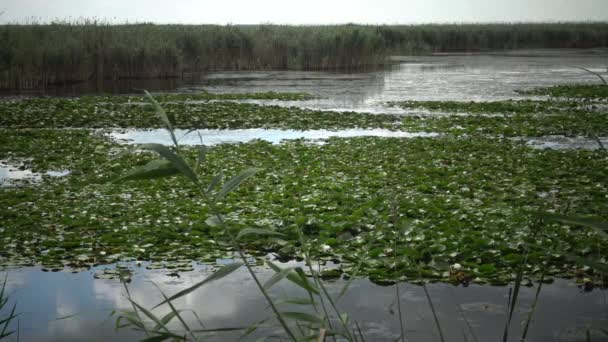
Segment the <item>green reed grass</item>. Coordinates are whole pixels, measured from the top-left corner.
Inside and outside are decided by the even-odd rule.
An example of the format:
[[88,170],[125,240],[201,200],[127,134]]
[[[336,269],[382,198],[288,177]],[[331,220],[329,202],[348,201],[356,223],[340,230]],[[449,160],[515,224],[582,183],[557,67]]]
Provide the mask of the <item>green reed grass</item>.
[[0,89],[42,88],[48,85],[109,79],[168,78],[189,77],[210,70],[252,70],[269,69],[312,70],[352,70],[385,64],[387,56],[395,54],[411,54],[435,52],[495,50],[530,48],[580,48],[603,47],[608,46],[608,23],[423,25],[413,26],[330,25],[320,26],[250,25],[169,25],[135,24],[112,25],[91,19],[72,22],[10,24],[0,26]]

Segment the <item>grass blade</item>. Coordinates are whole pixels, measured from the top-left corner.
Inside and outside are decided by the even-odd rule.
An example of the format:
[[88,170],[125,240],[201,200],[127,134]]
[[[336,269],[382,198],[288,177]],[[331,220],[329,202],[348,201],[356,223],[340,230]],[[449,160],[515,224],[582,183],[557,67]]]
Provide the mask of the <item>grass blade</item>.
[[284,278],[291,272],[292,272],[293,268],[285,268],[274,274],[263,286],[265,290],[268,290],[277,283]]
[[180,173],[180,171],[174,167],[172,163],[166,160],[159,160],[153,160],[149,162],[145,165],[130,171],[124,175],[115,180],[115,182],[130,180],[134,180],[151,179],[168,177],[173,176]]
[[541,275],[538,286],[532,306],[525,323],[524,329],[521,340],[522,342],[526,340],[527,334],[534,314],[537,306],[539,297],[542,287],[544,279],[545,274],[545,270],[544,269]]
[[221,180],[223,176],[223,172],[221,170],[220,173],[214,176],[211,181],[206,190],[208,192],[212,191],[219,183]]
[[148,150],[156,152],[164,158],[173,164],[173,166],[190,179],[196,184],[200,184],[197,176],[190,166],[189,166],[181,156],[175,153],[169,148],[163,145],[159,144],[145,144],[139,146],[139,148]]
[[440,323],[433,303],[427,287],[426,284],[423,284],[423,288],[433,315],[435,322],[440,338],[441,342],[445,342],[445,341]]
[[241,340],[245,338],[254,332],[263,324],[269,319],[267,318],[264,319],[259,321],[253,324],[249,327],[246,330],[239,338],[239,340]]
[[236,188],[242,183],[249,178],[253,176],[253,175],[262,170],[259,168],[250,168],[243,171],[237,175],[227,182],[217,194],[216,199],[219,200],[225,197],[228,193],[232,191]]
[[140,305],[136,302],[130,298],[129,297],[129,301],[138,309],[142,312],[158,326],[159,326],[159,331],[161,327],[163,329],[168,333],[169,331],[167,327],[166,329],[166,325],[151,312]]
[[196,337],[192,333],[190,328],[180,314],[180,310],[176,309],[173,304],[162,290],[154,283],[153,283],[156,288],[160,291],[163,297],[171,309],[171,311],[178,319],[182,325],[186,330],[191,335],[194,340],[196,340]]
[[[307,278],[304,273],[300,267],[296,267],[293,271],[289,273],[286,277],[290,281],[295,284],[307,291],[313,293],[317,295],[320,293],[318,288],[309,282]],[[280,272],[281,268],[272,262],[268,260],[265,262],[276,272]]]
[[290,319],[298,321],[305,322],[322,325],[324,321],[320,318],[307,313],[299,312],[281,312],[282,315],[287,318]]
[[223,267],[215,272],[210,276],[206,278],[202,281],[186,289],[181,291],[160,303],[153,308],[156,308],[168,302],[176,299],[186,295],[192,292],[202,286],[213,281],[220,279],[228,275],[244,264],[241,262],[234,262]]
[[174,118],[170,118],[164,109],[154,98],[148,91],[144,90],[145,94],[153,105],[154,106],[156,115],[159,117],[165,126],[166,129],[170,134],[175,147],[178,147],[178,143],[176,137],[174,133],[173,124]]

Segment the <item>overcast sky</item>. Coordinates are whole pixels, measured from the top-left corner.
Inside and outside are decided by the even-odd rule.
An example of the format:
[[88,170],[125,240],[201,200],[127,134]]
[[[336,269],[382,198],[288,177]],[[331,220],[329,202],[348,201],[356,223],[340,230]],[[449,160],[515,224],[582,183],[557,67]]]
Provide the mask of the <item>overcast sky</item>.
[[45,22],[60,19],[97,18],[116,23],[132,22],[179,23],[255,24],[262,23],[303,24],[362,23],[385,24],[485,22],[558,21],[608,21],[608,0],[340,0],[198,0],[0,0],[0,23],[29,22],[33,20]]

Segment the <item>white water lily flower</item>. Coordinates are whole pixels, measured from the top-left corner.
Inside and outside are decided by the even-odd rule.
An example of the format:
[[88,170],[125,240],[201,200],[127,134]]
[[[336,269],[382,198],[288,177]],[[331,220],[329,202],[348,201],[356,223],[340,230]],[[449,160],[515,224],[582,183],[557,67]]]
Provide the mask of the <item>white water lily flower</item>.
[[323,244],[325,245],[321,245],[321,249],[323,252],[327,252],[331,251],[331,247],[329,245]]

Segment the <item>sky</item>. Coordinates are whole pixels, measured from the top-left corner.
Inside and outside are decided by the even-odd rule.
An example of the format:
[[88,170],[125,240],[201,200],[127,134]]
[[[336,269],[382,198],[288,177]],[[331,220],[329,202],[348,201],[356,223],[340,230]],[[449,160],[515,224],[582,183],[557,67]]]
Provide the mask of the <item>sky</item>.
[[483,22],[608,21],[608,0],[364,0],[302,0],[298,1],[284,0],[201,0],[0,0],[0,24],[6,23],[45,22],[60,20],[75,20],[83,18],[96,18],[110,23],[141,22],[199,24],[254,24],[267,23],[303,25],[308,24],[338,24],[342,23],[387,24],[448,23]]

